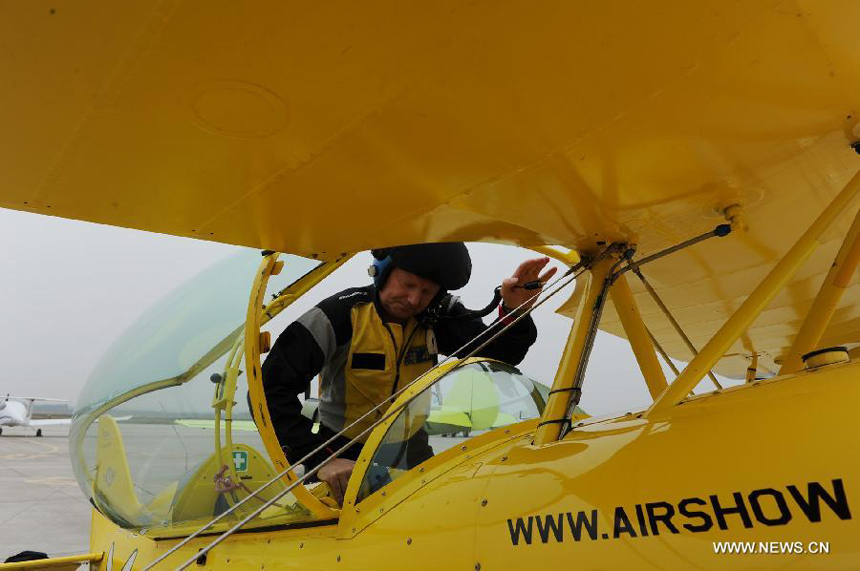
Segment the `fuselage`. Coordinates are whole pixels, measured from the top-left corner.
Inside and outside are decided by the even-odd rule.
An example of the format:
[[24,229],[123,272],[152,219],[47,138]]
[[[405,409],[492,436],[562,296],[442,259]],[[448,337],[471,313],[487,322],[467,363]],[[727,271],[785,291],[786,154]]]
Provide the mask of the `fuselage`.
[[[852,407],[860,395],[860,361],[753,383],[695,397],[659,415],[646,416],[637,412],[579,423],[560,441],[541,446],[532,445],[536,420],[501,428],[474,438],[412,470],[356,505],[346,504],[338,521],[307,527],[235,534],[207,555],[209,569],[236,562],[254,568],[276,560],[282,568],[365,569],[372,559],[374,569],[488,569],[555,566],[560,561],[576,562],[577,568],[717,568],[729,563],[740,568],[806,568],[824,559],[856,564],[860,551],[855,540],[860,531],[854,516],[860,480],[860,460],[852,451],[851,436],[860,428]],[[150,561],[176,542],[133,536],[119,543],[116,526],[95,513],[91,550],[109,552],[112,542],[120,560],[138,549],[138,561]],[[172,569],[215,538],[200,538],[163,563]],[[716,553],[726,542],[743,542],[758,550],[756,555],[742,556]],[[830,554],[809,551],[818,544]]]
[[0,426],[27,426],[29,422],[29,408],[25,403],[10,399],[4,403],[0,403]]

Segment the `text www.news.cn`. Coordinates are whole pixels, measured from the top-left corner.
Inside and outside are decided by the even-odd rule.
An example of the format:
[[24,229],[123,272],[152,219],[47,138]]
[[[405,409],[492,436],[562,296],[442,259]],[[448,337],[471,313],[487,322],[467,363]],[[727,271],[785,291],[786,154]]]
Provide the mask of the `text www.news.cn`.
[[799,541],[789,542],[779,542],[775,541],[765,542],[713,542],[714,553],[719,554],[830,554],[830,546],[829,542],[820,542],[816,541],[805,543]]

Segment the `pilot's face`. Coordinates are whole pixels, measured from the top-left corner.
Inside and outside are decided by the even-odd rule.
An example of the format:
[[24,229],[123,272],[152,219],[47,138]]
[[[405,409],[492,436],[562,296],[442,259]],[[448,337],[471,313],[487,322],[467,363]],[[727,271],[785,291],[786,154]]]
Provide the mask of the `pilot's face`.
[[440,290],[440,286],[434,282],[398,268],[393,268],[379,294],[380,303],[385,311],[392,318],[399,320],[407,320],[423,311],[430,303]]

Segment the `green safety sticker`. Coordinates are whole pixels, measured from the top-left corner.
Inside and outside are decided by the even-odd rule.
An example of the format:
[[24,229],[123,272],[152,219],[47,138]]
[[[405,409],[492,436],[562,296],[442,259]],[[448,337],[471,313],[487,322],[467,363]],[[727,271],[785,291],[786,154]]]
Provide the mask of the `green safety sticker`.
[[236,472],[243,472],[247,471],[248,467],[248,452],[239,450],[232,453],[234,465]]

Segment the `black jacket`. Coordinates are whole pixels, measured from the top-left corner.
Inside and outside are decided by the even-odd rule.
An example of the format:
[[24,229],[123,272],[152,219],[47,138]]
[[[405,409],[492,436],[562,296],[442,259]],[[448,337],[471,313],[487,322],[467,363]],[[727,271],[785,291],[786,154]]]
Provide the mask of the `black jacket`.
[[[371,314],[379,320],[378,299],[374,286],[346,289],[324,300],[286,328],[278,338],[262,366],[263,385],[274,430],[290,462],[294,463],[319,446],[344,426],[326,426],[325,414],[318,434],[311,433],[312,421],[301,414],[302,406],[298,396],[306,391],[314,376],[321,373],[321,384],[330,405],[336,407],[343,396],[336,391],[337,374],[343,375],[345,367],[356,367],[355,360],[347,364],[346,357],[353,339],[354,320],[361,314]],[[491,337],[489,333],[476,342],[468,343],[488,328],[481,319],[473,317],[456,317],[468,312],[462,304],[456,303],[446,317],[439,320],[433,327],[440,354],[464,357]],[[516,365],[522,361],[537,335],[536,328],[530,316],[526,316],[498,338],[479,351],[477,355]],[[312,468],[349,440],[343,437],[305,462],[307,469]],[[341,457],[356,459],[362,445],[357,444]],[[411,358],[420,359],[424,346],[409,351]],[[429,369],[434,363],[428,362],[423,370]],[[405,379],[397,389],[413,379]]]

